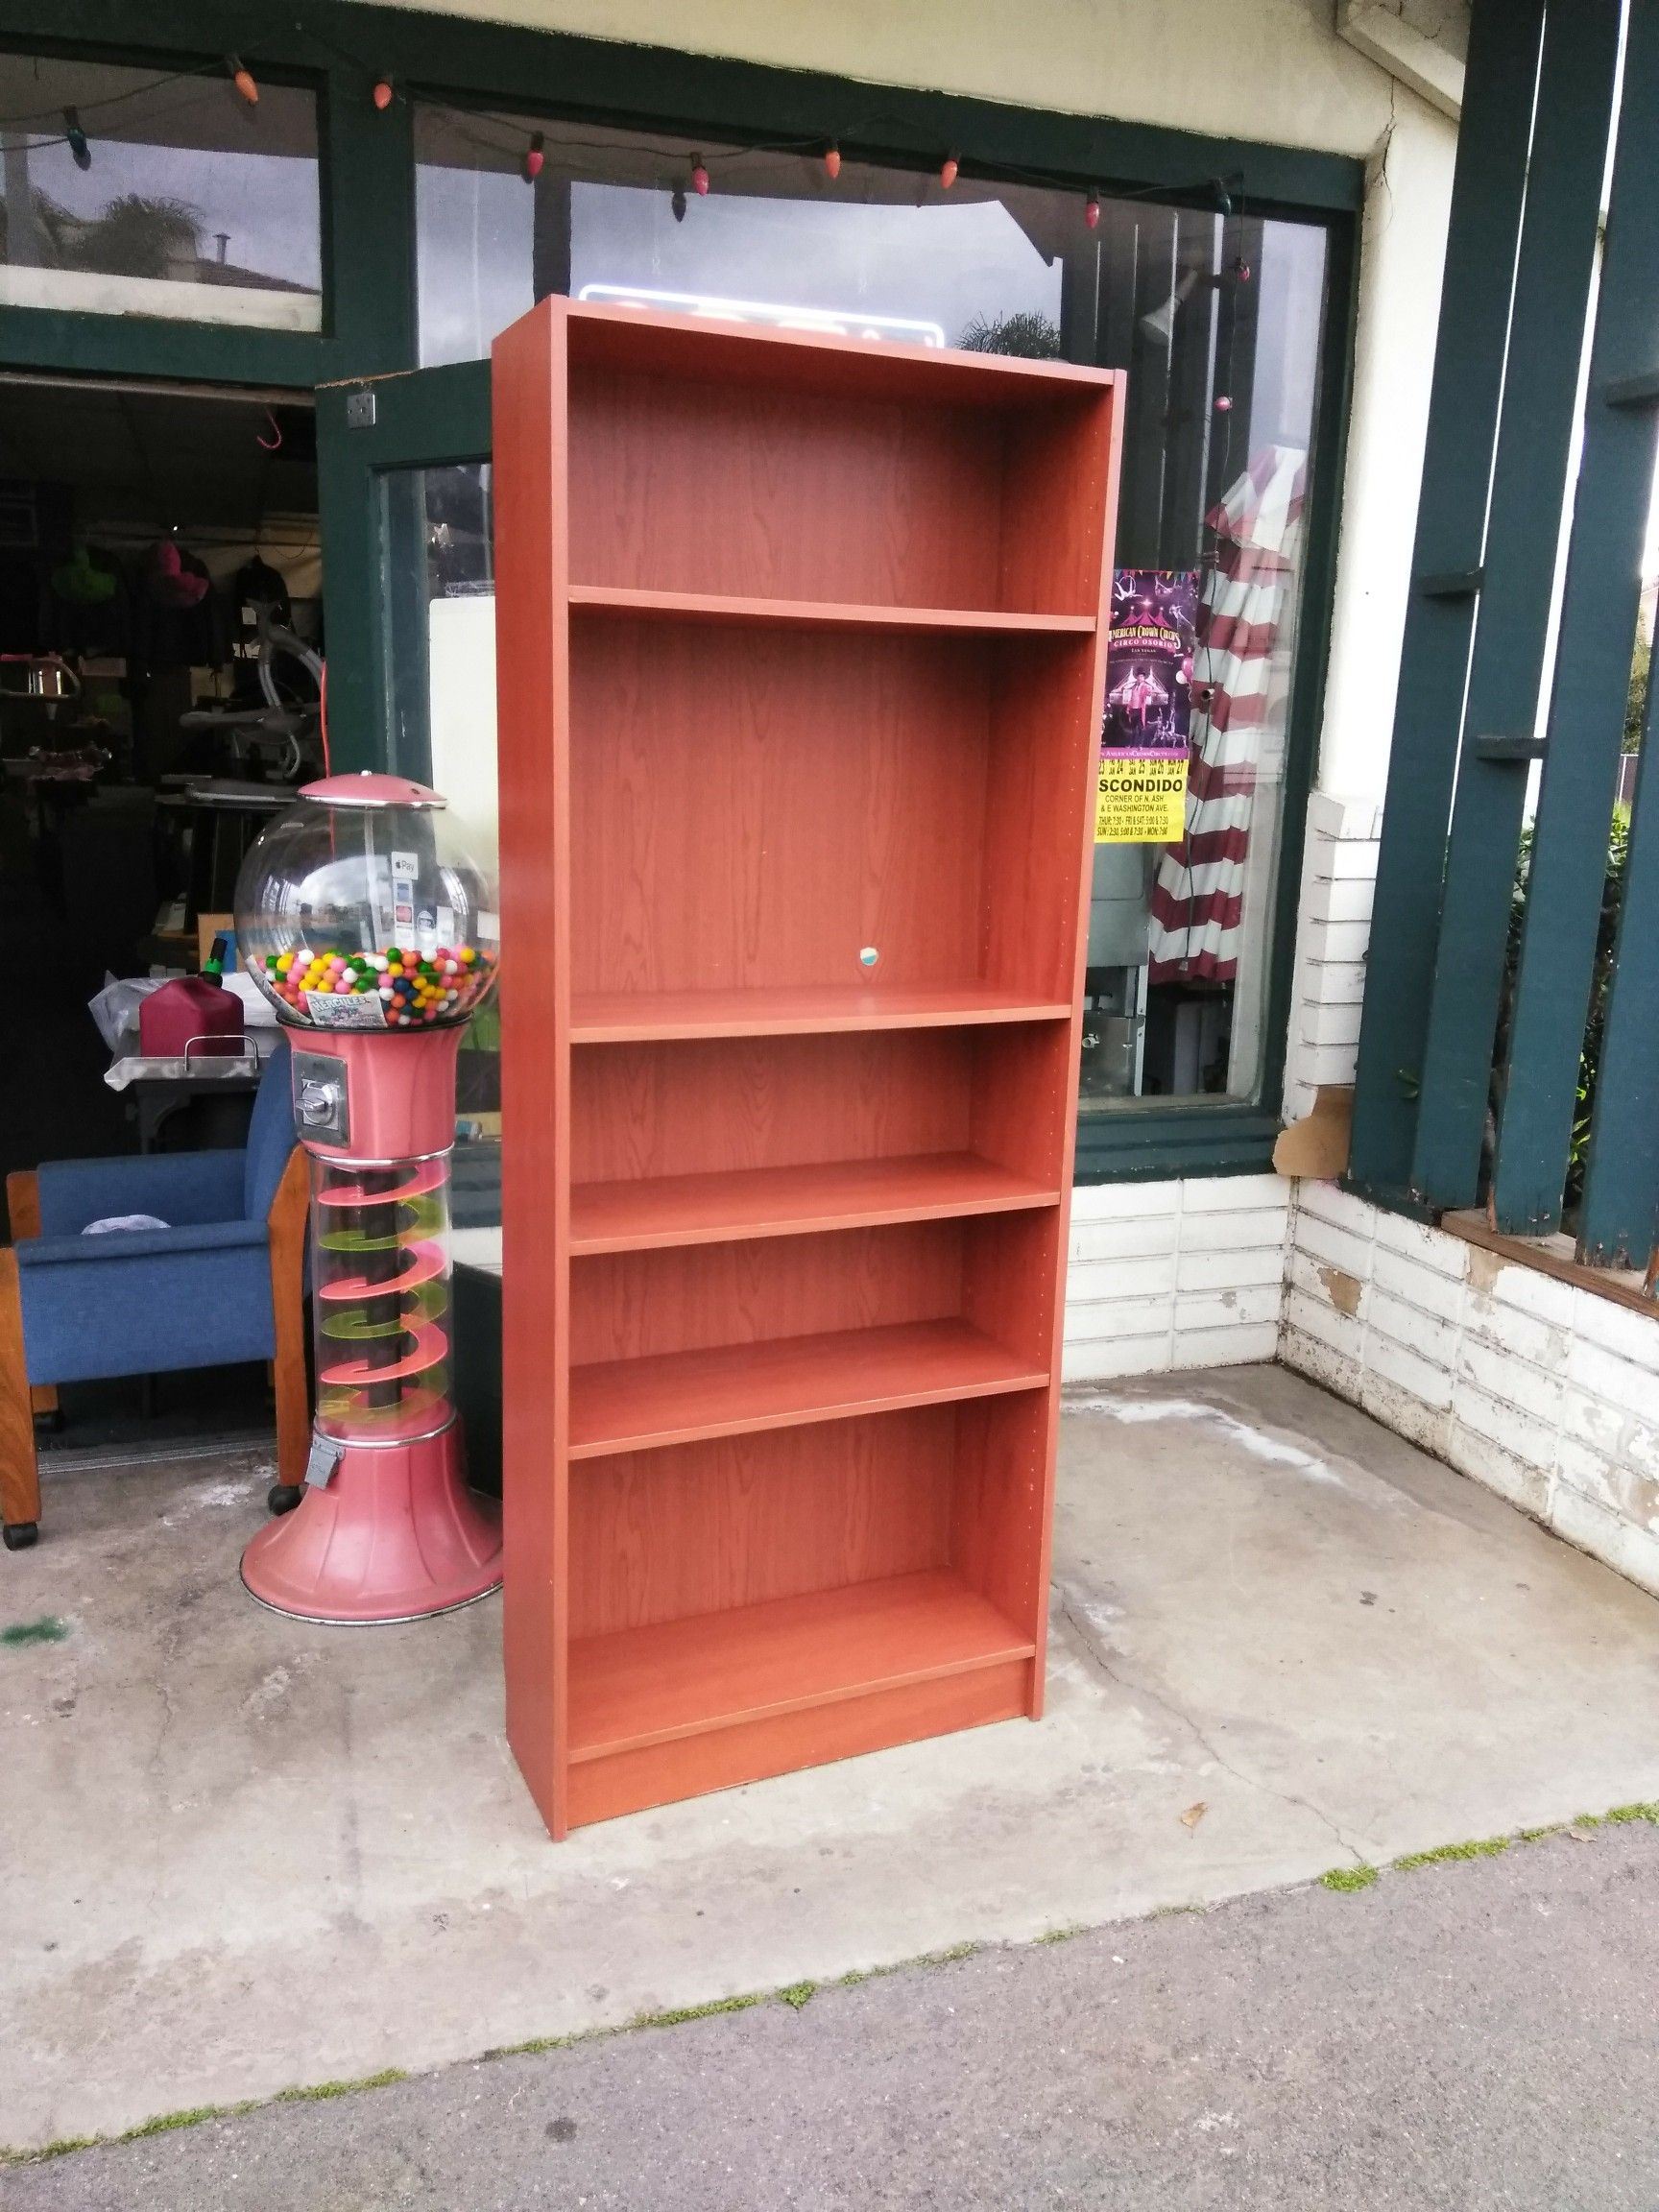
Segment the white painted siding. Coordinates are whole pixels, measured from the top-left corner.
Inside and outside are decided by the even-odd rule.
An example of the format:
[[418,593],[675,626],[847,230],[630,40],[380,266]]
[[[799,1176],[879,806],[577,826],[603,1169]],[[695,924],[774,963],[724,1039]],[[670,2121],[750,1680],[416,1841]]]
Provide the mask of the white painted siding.
[[1367,1204],[1325,1183],[1295,1186],[1279,1357],[1650,1590],[1659,1592],[1659,1315],[1652,1316]]

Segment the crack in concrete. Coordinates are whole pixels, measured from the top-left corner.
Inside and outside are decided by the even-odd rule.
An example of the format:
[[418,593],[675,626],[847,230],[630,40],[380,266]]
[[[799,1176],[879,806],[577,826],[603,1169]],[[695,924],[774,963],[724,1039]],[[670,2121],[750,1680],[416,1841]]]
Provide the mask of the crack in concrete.
[[1299,1808],[1316,1819],[1358,1865],[1367,1863],[1363,1853],[1346,1837],[1336,1819],[1305,1796],[1274,1788],[1271,1784],[1241,1769],[1221,1753],[1198,1722],[1164,1693],[1118,1671],[1092,1624],[1081,1614],[1064,1585],[1056,1584],[1060,1614],[1080,1648],[1085,1662],[1115,1688],[1144,1698],[1190,1734],[1206,1757],[1243,1786],[1269,1796],[1286,1805]]

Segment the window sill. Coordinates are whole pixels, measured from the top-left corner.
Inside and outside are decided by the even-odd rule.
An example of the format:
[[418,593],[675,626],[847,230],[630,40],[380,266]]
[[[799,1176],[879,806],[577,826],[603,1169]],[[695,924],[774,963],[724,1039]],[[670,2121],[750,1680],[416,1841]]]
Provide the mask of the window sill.
[[1256,1104],[1168,1104],[1140,1111],[1078,1116],[1073,1182],[1083,1185],[1272,1172],[1272,1151],[1282,1126],[1278,1116]]
[[1541,1238],[1520,1238],[1493,1230],[1479,1211],[1455,1211],[1442,1214],[1438,1225],[1444,1232],[1495,1254],[1505,1261],[1555,1278],[1575,1287],[1629,1307],[1653,1319],[1659,1311],[1654,1295],[1646,1288],[1643,1270],[1594,1266],[1577,1259],[1572,1238],[1564,1234]]

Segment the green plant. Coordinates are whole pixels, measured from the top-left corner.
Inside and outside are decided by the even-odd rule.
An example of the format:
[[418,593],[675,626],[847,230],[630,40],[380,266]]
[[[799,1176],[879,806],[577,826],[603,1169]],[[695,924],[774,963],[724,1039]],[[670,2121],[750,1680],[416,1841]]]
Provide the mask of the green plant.
[[[1570,1221],[1581,1200],[1588,1157],[1607,1001],[1614,969],[1628,849],[1628,815],[1618,808],[1610,821],[1595,956],[1564,1190],[1564,1209]],[[1514,984],[1518,971],[1531,861],[1533,830],[1530,825],[1523,831],[1511,892],[1503,993],[1493,1076],[1493,1116],[1487,1135],[1490,1148],[1508,1073],[1507,1064]]]
[[1039,312],[1019,311],[1003,315],[976,315],[966,325],[957,341],[958,349],[1028,358],[1052,359],[1061,356],[1061,337],[1058,325]]

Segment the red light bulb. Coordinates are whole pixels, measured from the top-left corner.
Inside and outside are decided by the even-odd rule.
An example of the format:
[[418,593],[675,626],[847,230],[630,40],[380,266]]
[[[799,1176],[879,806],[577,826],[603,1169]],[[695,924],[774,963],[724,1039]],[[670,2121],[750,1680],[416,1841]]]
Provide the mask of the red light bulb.
[[693,188],[700,197],[707,196],[709,190],[709,178],[701,154],[693,155],[690,172],[690,178]]
[[525,182],[533,182],[541,173],[544,164],[544,135],[538,132],[532,134],[521,161],[521,173]]
[[387,80],[381,79],[374,84],[372,94],[373,106],[378,111],[383,111],[389,108],[394,98],[393,84]]
[[255,108],[259,100],[259,88],[253,75],[234,54],[226,57],[226,64],[236,91],[249,107]]
[[1100,219],[1100,204],[1096,194],[1091,193],[1086,203],[1084,216],[1086,227],[1092,231],[1097,228]]
[[939,173],[939,180],[942,187],[947,190],[950,189],[956,180],[959,173],[959,164],[956,156],[950,155],[942,162]]
[[828,176],[833,180],[839,177],[841,166],[841,155],[837,145],[832,142],[828,147],[824,155],[824,166]]

